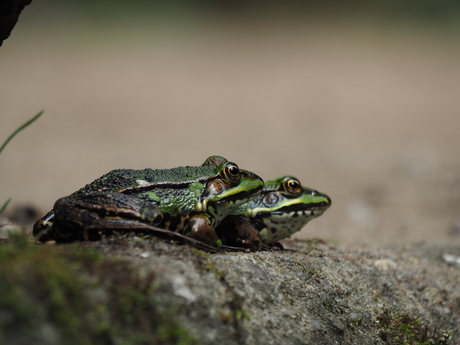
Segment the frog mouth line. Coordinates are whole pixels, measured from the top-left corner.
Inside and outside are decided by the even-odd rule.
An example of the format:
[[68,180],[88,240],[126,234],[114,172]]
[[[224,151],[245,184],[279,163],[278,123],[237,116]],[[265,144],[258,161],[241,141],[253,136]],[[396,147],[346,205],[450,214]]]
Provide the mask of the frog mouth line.
[[308,212],[312,213],[323,212],[329,208],[330,207],[330,203],[324,202],[320,202],[318,203],[310,204],[306,205],[301,203],[292,205],[289,205],[270,212],[270,213],[275,214],[286,214],[302,212],[306,213]]
[[225,197],[217,202],[229,202],[234,203],[239,201],[243,203],[248,202],[257,198],[258,194],[257,192],[262,190],[263,187],[262,187],[252,191],[242,191],[227,197]]
[[268,210],[265,212],[258,212],[256,217],[266,218],[264,217],[271,217],[273,216],[277,218],[292,218],[301,217],[305,218],[308,217],[315,218],[323,214],[325,210],[329,209],[329,204],[325,203],[324,201],[313,206],[309,206],[307,207],[303,204],[294,205],[290,205],[273,211]]
[[267,214],[269,216],[274,216],[277,218],[295,218],[299,217],[310,218],[315,218],[323,214],[325,210],[315,209],[312,209],[308,210],[303,210],[287,212],[282,212],[274,211]]
[[255,199],[258,195],[257,193],[249,192],[244,191],[222,199],[221,200],[205,199],[201,202],[197,203],[195,209],[196,212],[207,212],[208,208],[213,206],[211,205],[227,204],[229,207],[236,206],[249,202]]
[[252,195],[249,196],[243,199],[241,198],[237,198],[234,200],[224,199],[226,200],[217,201],[216,204],[225,203],[229,205],[230,206],[237,204],[236,206],[246,203],[247,203],[255,199],[256,196],[252,197]]
[[248,202],[253,200],[257,198],[259,194],[259,192],[263,189],[263,185],[259,188],[248,191],[242,191],[226,196],[221,197],[223,198],[215,198],[217,199],[209,198],[207,200],[206,196],[200,203],[206,205],[209,203],[213,203],[217,204],[224,203],[233,204],[237,203],[240,204]]

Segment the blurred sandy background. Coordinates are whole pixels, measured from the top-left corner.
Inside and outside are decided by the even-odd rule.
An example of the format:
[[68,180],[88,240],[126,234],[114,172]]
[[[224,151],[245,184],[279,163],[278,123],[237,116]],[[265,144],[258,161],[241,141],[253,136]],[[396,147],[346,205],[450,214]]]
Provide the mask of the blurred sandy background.
[[4,140],[14,129],[42,109],[46,112],[37,122],[16,137],[0,156],[0,203],[11,196],[10,213],[19,205],[31,204],[46,213],[57,198],[67,195],[114,168],[169,168],[181,165],[200,165],[208,155],[219,154],[268,179],[287,174],[297,176],[305,185],[329,194],[334,204],[322,217],[311,222],[297,237],[319,237],[338,244],[441,243],[460,243],[460,15],[460,7],[445,5],[454,2],[387,2],[387,7],[354,2],[347,5],[329,2],[321,6],[295,4],[276,6],[265,3],[199,3],[160,7],[154,2],[118,2],[119,7],[112,7],[113,2],[80,2],[37,0],[25,9],[11,36],[0,49],[0,141]]

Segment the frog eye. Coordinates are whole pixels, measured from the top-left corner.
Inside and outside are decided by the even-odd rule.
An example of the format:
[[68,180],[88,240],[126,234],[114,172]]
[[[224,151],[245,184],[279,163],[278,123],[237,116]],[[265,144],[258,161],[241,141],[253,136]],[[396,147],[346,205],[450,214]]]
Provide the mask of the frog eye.
[[292,178],[288,179],[284,182],[284,190],[288,193],[292,195],[297,195],[301,193],[302,192],[302,188],[299,180]]
[[235,181],[239,179],[240,177],[240,170],[238,166],[234,163],[229,163],[224,167],[223,172],[226,178],[232,181]]

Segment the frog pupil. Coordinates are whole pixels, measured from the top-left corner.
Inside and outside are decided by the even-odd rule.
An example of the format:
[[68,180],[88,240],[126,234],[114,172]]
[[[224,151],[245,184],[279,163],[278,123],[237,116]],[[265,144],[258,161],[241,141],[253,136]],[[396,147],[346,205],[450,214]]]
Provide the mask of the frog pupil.
[[238,174],[239,170],[236,166],[232,166],[230,167],[229,167],[228,171],[230,175],[235,176],[239,175]]
[[299,186],[297,182],[295,181],[290,181],[289,184],[290,188],[293,189],[297,189]]

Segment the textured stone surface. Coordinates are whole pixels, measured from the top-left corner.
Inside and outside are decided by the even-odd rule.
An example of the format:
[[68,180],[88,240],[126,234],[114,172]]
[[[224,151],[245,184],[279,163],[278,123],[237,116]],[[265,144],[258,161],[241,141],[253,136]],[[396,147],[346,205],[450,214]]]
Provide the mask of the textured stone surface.
[[205,344],[225,343],[230,344],[257,344],[304,343],[319,344],[340,343],[344,344],[383,343],[380,333],[381,329],[377,321],[385,310],[390,310],[394,316],[405,314],[432,330],[450,331],[454,338],[451,343],[460,341],[457,326],[460,322],[460,268],[445,262],[442,258],[443,253],[460,254],[460,248],[448,248],[421,246],[412,246],[374,250],[357,249],[343,250],[312,242],[288,241],[285,245],[296,250],[273,251],[250,253],[207,254],[199,251],[158,241],[144,242],[134,239],[103,243],[92,243],[87,245],[110,255],[120,256],[130,261],[141,270],[154,273],[159,295],[165,309],[175,310],[188,331]]
[[[400,344],[403,338],[409,344],[423,343],[432,338],[436,344],[457,344],[460,340],[458,325],[460,321],[460,266],[444,261],[445,254],[460,256],[460,247],[405,246],[377,249],[338,249],[319,242],[285,241],[286,250],[275,249],[261,252],[209,254],[191,247],[153,238],[124,236],[75,245],[32,245],[26,240],[0,244],[1,284],[3,291],[0,300],[0,343],[16,343],[59,344],[70,337],[75,344],[96,341],[102,344],[122,343],[141,344],[147,343],[252,344]],[[449,343],[444,335],[453,336]]]

